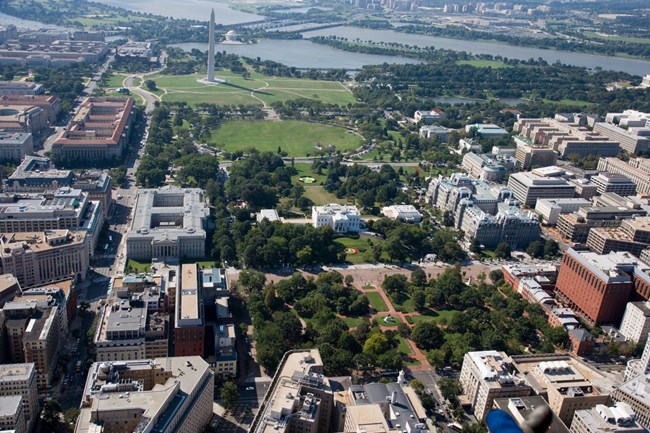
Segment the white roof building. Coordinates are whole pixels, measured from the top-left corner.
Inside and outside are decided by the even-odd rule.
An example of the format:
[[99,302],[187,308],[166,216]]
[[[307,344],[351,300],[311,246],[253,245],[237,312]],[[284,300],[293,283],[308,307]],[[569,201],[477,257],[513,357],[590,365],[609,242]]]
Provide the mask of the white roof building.
[[421,222],[422,216],[418,210],[414,206],[410,205],[393,205],[393,206],[382,207],[382,214],[391,219],[398,219],[405,222]]
[[356,232],[360,231],[360,214],[356,206],[335,204],[330,204],[323,206],[316,206],[312,207],[312,220],[314,227],[318,228],[326,225],[329,226],[336,232],[342,233],[347,232]]

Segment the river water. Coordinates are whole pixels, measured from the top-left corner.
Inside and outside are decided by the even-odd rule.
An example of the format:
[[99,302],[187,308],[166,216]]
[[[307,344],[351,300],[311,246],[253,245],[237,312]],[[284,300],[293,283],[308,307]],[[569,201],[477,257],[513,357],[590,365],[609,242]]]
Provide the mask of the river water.
[[176,18],[181,18],[208,21],[210,16],[211,9],[214,8],[215,12],[215,20],[217,24],[221,24],[228,25],[265,19],[261,16],[232,9],[229,2],[216,0],[103,0],[94,0],[100,3],[123,8],[129,10]]
[[[290,67],[324,69],[332,68],[359,69],[365,65],[388,63],[402,64],[407,63],[422,63],[417,60],[406,57],[353,53],[340,50],[327,46],[317,44],[308,40],[285,40],[263,39],[256,44],[243,44],[239,45],[227,44],[216,44],[216,50],[253,58],[259,57],[263,60],[270,60],[281,63]],[[209,47],[207,43],[183,43],[173,45],[189,51],[195,48],[206,52]]]
[[457,51],[464,51],[474,54],[481,54],[500,55],[504,57],[524,60],[542,58],[550,63],[560,62],[566,64],[585,67],[592,69],[599,66],[603,69],[621,71],[642,76],[650,73],[650,61],[563,51],[541,49],[537,48],[513,46],[494,42],[480,41],[473,41],[403,33],[390,30],[380,30],[364,29],[348,26],[316,30],[303,33],[303,37],[326,36],[334,35],[352,40],[358,38],[363,41],[384,42],[392,42],[421,47],[432,46],[439,49],[447,49]]
[[35,30],[46,28],[51,29],[66,30],[70,30],[63,27],[49,24],[45,24],[37,21],[27,20],[19,18],[2,13],[0,13],[0,25],[14,25],[19,28],[23,28]]

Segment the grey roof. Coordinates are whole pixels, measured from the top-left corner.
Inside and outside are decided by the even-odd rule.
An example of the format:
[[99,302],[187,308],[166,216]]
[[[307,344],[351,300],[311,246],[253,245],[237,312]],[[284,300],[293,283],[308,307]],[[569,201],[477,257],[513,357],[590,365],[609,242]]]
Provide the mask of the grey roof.
[[0,396],[0,417],[7,416],[12,416],[16,414],[19,410],[21,403],[22,399],[22,395],[14,395],[10,396]]
[[[128,239],[141,238],[153,238],[153,241],[176,240],[184,236],[201,236],[205,237],[204,222],[209,215],[209,210],[203,199],[203,190],[196,188],[181,188],[169,185],[156,189],[139,189],[137,197],[132,228],[128,235]],[[182,197],[182,202],[175,206],[157,206],[158,200],[174,197]],[[182,220],[182,225],[171,224],[167,225],[158,224],[164,222],[173,222]]]
[[587,330],[583,328],[579,328],[577,329],[569,329],[568,333],[574,336],[577,340],[581,341],[585,341],[593,338],[592,334]]
[[[387,384],[377,383],[368,384],[364,386],[350,386],[350,391],[355,392],[363,391],[365,398],[356,399],[356,405],[367,404],[389,404],[395,417],[390,419],[385,419],[391,429],[405,430],[408,431],[415,429],[415,425],[420,423],[415,412],[402,388],[400,384],[392,382]],[[410,428],[406,427],[410,424]]]

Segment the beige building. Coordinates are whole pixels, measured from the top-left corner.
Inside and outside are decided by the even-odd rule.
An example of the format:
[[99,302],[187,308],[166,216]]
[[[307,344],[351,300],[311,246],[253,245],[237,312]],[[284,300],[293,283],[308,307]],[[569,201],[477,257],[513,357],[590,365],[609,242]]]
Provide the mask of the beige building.
[[613,392],[612,397],[615,401],[626,403],[632,408],[636,415],[638,424],[647,429],[650,429],[650,374],[642,374],[622,384]]
[[28,296],[22,296],[11,302],[7,303],[3,309],[6,320],[4,327],[8,338],[8,346],[11,362],[18,363],[34,363],[38,388],[42,389],[51,386],[61,348],[67,335],[67,315],[65,306],[57,305],[57,301],[52,297],[39,297],[32,299]]
[[23,412],[22,400],[22,396],[18,395],[14,395],[12,396],[0,396],[0,431],[4,432],[19,433],[27,433],[25,416]]
[[636,192],[639,194],[650,194],[650,162],[644,158],[636,158],[630,159],[629,163],[616,158],[600,158],[597,169],[602,172],[621,174],[632,180],[637,185]]
[[573,198],[575,193],[575,187],[561,178],[544,176],[533,172],[522,172],[509,175],[508,187],[513,193],[515,197],[522,205],[534,208],[538,199],[550,199]]
[[208,365],[200,356],[187,357],[159,358],[149,360],[94,363],[90,369],[81,403],[81,411],[76,424],[75,433],[121,433],[125,432],[188,433],[201,433],[213,416],[214,377]]
[[72,232],[68,230],[48,230],[43,232],[0,233],[0,272],[5,273],[11,273],[17,278],[22,287],[30,287],[67,279],[73,277],[78,280],[84,280],[89,267],[90,247],[86,232]]
[[235,328],[233,324],[218,324],[213,327],[214,332],[215,358],[215,362],[214,371],[216,376],[221,377],[234,377],[237,373],[237,366],[238,358],[236,348],[236,339]]
[[19,132],[14,133],[6,132],[0,132],[0,160],[5,161],[10,161],[14,162],[22,160],[27,155],[32,154],[34,150],[32,134]]
[[156,189],[139,189],[136,200],[132,227],[126,238],[127,257],[139,260],[144,260],[172,258],[179,259],[201,259],[205,257],[206,227],[209,214],[209,210],[203,190],[196,188],[180,188],[176,186],[169,185]]
[[532,388],[525,382],[524,377],[519,374],[514,367],[511,358],[503,352],[491,351],[470,352],[465,354],[460,376],[460,383],[463,389],[464,397],[472,408],[477,419],[483,420],[492,408],[494,400],[498,398],[515,397],[521,397],[531,395]]
[[629,405],[622,403],[617,403],[613,406],[599,405],[591,409],[579,410],[575,412],[571,428],[571,433],[643,433],[647,431],[636,422],[636,415]]
[[328,377],[323,376],[323,364],[318,350],[298,350],[286,352],[278,367],[267,392],[264,401],[249,428],[249,433],[320,433],[329,431],[334,405],[334,397]]
[[639,257],[642,251],[650,246],[650,217],[635,217],[637,218],[622,220],[621,227],[605,228],[594,228],[589,231],[587,241],[587,245],[591,250],[600,254],[606,254],[612,251],[625,251]]
[[620,327],[620,332],[626,339],[638,344],[639,343],[643,344],[648,338],[650,331],[650,301],[643,301],[639,302],[629,302],[626,307]]
[[547,147],[539,145],[534,145],[530,140],[526,141],[519,137],[515,137],[516,146],[515,157],[519,162],[523,170],[529,170],[536,167],[541,167],[553,165],[557,162],[557,152]]
[[52,147],[53,158],[62,161],[68,161],[89,164],[100,162],[120,160],[124,155],[131,135],[131,125],[133,121],[135,102],[133,98],[90,97],[83,101],[67,129],[62,130]]
[[546,355],[534,356],[530,355],[512,356],[513,362],[520,373],[524,375],[537,395],[544,397],[553,411],[567,426],[571,426],[572,419],[576,410],[590,409],[599,404],[607,405],[610,400],[610,394],[615,384],[604,375],[571,355]]
[[[6,397],[17,396],[21,397],[21,408],[17,410],[23,413],[25,430],[29,432],[34,427],[35,423],[39,416],[39,407],[35,365],[32,363],[22,363],[20,364],[0,364],[0,397]],[[5,405],[0,405],[2,409]],[[18,420],[16,424],[21,424]]]

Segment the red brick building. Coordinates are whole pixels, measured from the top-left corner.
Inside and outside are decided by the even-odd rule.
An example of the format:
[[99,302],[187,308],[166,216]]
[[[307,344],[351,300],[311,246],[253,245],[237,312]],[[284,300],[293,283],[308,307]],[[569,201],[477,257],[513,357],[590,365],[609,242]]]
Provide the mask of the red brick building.
[[173,356],[204,356],[205,346],[205,326],[198,277],[198,269],[197,264],[185,264],[181,266],[181,277],[177,283],[175,302],[175,326],[173,334]]
[[600,255],[589,252],[580,252],[570,249],[564,255],[556,286],[556,296],[563,301],[581,317],[591,323],[604,324],[619,324],[622,318],[626,304],[629,300],[634,288],[632,274],[640,262],[637,258],[628,253],[611,253],[607,255]]

